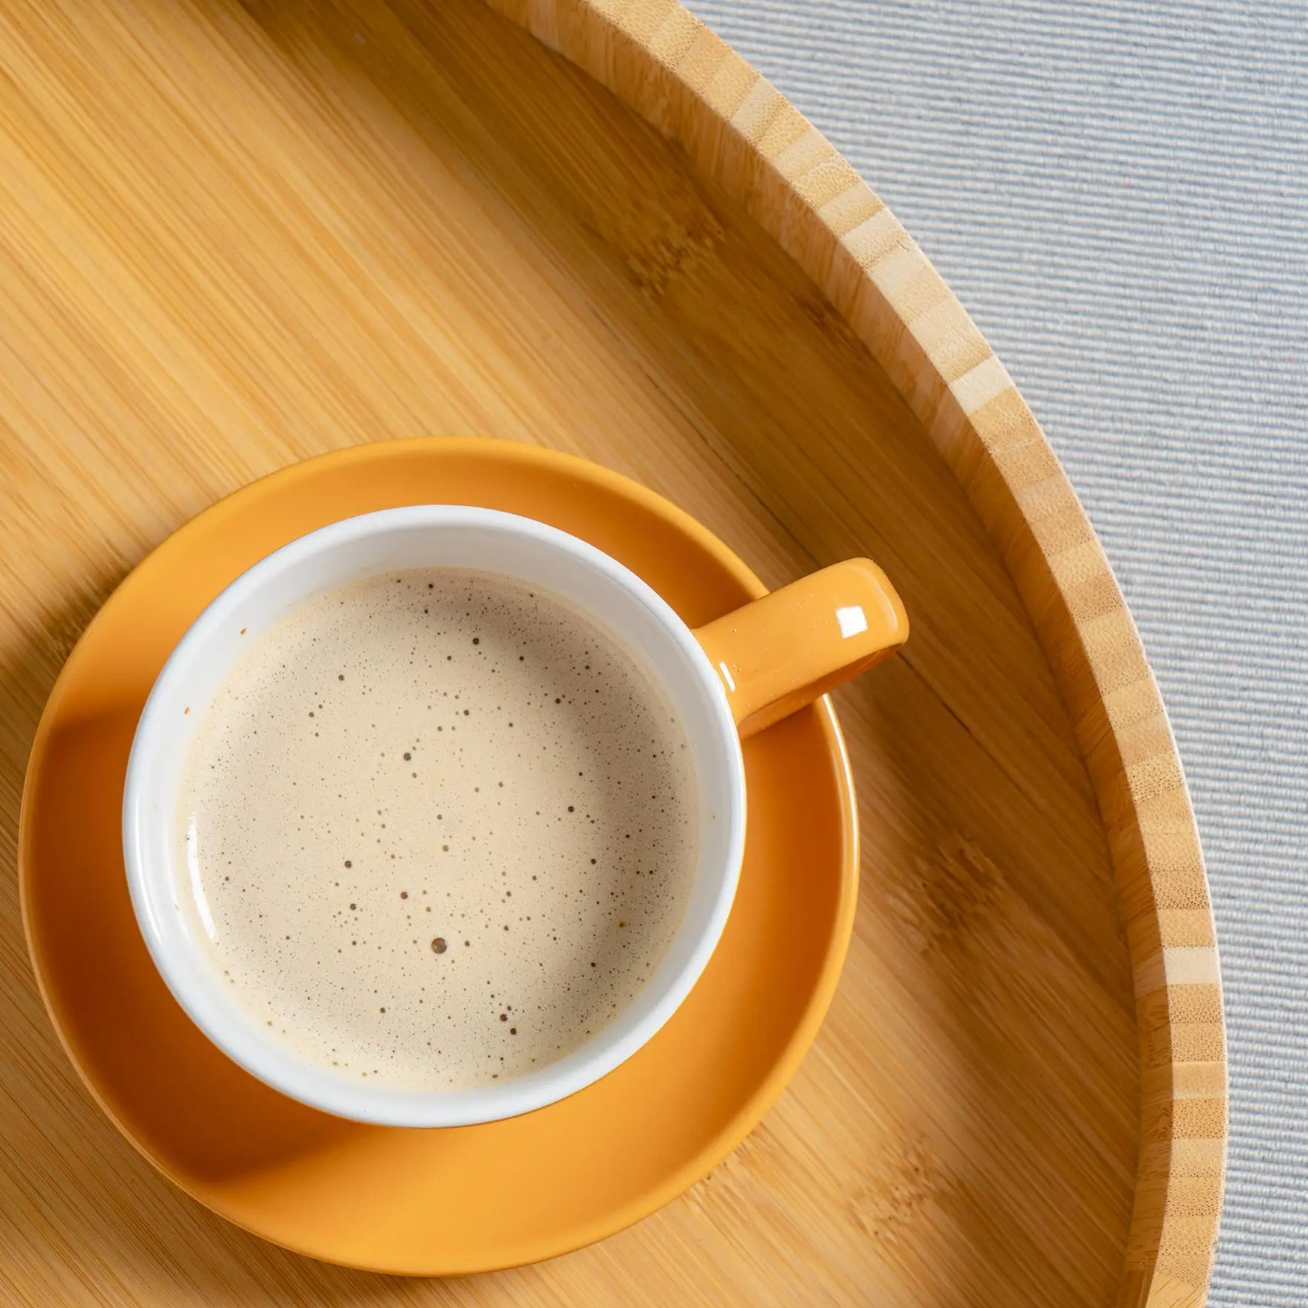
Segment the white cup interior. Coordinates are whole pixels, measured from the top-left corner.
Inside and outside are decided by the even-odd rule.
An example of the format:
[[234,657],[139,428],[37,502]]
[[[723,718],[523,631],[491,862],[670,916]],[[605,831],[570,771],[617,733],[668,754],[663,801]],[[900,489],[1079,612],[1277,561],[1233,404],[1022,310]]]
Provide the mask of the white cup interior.
[[[739,741],[723,689],[694,637],[660,597],[626,568],[585,542],[529,519],[488,510],[458,506],[428,505],[382,511],[337,522],[290,543],[243,574],[212,602],[178,644],[156,682],[138,724],[127,771],[123,816],[125,863],[134,907],[147,945],[164,980],[188,1014],[222,1050],[252,1073],[293,1098],[345,1117],[393,1125],[444,1126],[494,1120],[536,1109],[583,1088],[626,1060],[666,1022],[697,980],[721,934],[733,899],[743,850],[746,799]],[[421,566],[473,568],[526,580],[571,601],[612,633],[665,692],[682,721],[697,777],[701,822],[698,863],[684,919],[660,967],[629,1007],[585,1045],[542,1070],[485,1089],[422,1092],[360,1083],[306,1062],[268,1036],[221,985],[204,944],[193,937],[195,915],[181,909],[188,871],[179,863],[176,827],[179,783],[190,742],[217,687],[252,640],[297,606],[324,590],[376,573]]]

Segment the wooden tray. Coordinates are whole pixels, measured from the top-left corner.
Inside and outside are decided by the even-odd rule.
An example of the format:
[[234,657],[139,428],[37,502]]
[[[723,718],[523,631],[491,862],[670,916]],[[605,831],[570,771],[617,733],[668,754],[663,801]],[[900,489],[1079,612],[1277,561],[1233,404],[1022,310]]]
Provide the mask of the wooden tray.
[[841,988],[817,1046],[766,1123],[713,1176],[636,1229],[555,1263],[463,1282],[402,1283],[312,1263],[259,1242],[177,1195],[119,1138],[80,1090],[51,1033],[26,965],[12,879],[0,910],[5,1108],[0,1115],[0,1299],[19,1304],[789,1304],[1199,1305],[1205,1298],[1225,1166],[1225,1064],[1218,970],[1200,851],[1168,726],[1127,610],[1071,488],[1005,371],[918,249],[853,171],[780,95],[672,0],[502,0],[508,18],[469,0],[219,5],[130,0],[98,8],[44,0],[0,12],[0,462],[7,505],[0,519],[0,717],[5,855],[11,862],[22,768],[43,700],[73,640],[125,569],[187,517],[252,477],[322,449],[410,433],[477,432],[571,449],[637,477],[700,517],[773,584],[850,553],[872,553],[900,586],[915,624],[908,654],[838,698],[860,788],[865,855],[858,928]]

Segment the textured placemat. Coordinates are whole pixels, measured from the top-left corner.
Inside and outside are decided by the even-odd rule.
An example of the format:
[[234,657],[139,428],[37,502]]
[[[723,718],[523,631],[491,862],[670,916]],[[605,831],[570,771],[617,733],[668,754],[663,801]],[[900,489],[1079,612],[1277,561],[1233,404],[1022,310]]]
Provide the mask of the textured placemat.
[[693,0],[692,8],[803,109],[889,203],[978,322],[1049,433],[1090,513],[1140,626],[1175,727],[1204,839],[1219,931],[1229,1026],[1232,1103],[1229,1183],[1211,1304],[1296,1305],[1308,1302],[1308,549],[1308,4],[1012,2],[1008,0]]

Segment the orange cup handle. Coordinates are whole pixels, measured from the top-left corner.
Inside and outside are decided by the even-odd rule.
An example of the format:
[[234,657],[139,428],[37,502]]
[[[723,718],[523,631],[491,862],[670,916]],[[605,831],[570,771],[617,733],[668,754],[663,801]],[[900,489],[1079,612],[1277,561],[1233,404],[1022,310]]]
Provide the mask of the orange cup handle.
[[902,601],[881,569],[868,559],[853,559],[825,568],[699,628],[694,633],[722,681],[742,738],[773,724],[893,653],[907,640],[909,625]]

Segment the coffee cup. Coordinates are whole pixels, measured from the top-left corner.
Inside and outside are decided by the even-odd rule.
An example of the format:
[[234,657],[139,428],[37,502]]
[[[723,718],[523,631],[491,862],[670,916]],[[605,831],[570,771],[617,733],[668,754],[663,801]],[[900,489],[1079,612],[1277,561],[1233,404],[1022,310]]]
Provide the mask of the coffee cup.
[[[881,570],[865,558],[824,569],[692,631],[656,592],[621,564],[586,542],[531,519],[479,507],[420,505],[369,513],[334,523],[291,542],[242,574],[209,605],[176,646],[153,687],[137,727],[127,771],[123,812],[124,857],[130,893],[142,935],[159,972],[178,1003],[214,1043],[251,1074],[299,1101],[344,1118],[407,1127],[457,1126],[492,1121],[535,1110],[581,1090],[631,1057],[670,1019],[706,967],[730,914],[744,852],[747,798],[741,742],[895,651],[908,636],[904,606]],[[416,1090],[344,1075],[305,1058],[255,1020],[224,985],[184,904],[197,872],[179,852],[176,836],[180,778],[196,731],[225,677],[258,637],[314,597],[369,576],[416,568],[474,569],[542,589],[580,611],[630,653],[672,708],[692,759],[697,797],[696,858],[684,911],[669,947],[633,999],[580,1046],[550,1064],[491,1084],[445,1090]]]

